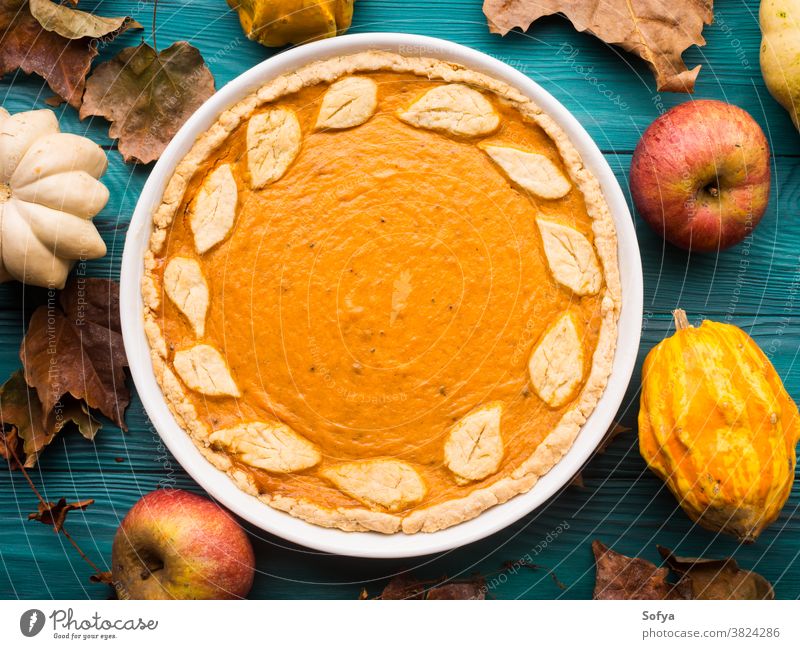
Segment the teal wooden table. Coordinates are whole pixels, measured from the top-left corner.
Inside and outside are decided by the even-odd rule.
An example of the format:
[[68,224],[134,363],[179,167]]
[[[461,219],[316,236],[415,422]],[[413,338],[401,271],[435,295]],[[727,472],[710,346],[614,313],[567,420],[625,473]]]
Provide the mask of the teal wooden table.
[[[723,99],[747,109],[763,127],[773,149],[773,186],[768,212],[751,240],[716,257],[691,255],[666,246],[635,216],[644,267],[645,319],[637,369],[617,419],[632,430],[618,436],[604,453],[594,456],[583,471],[583,486],[568,486],[533,514],[487,539],[442,555],[399,561],[376,561],[327,556],[298,547],[251,529],[259,570],[251,596],[257,598],[356,598],[363,587],[375,595],[391,575],[412,567],[421,577],[488,575],[491,598],[589,598],[595,576],[590,544],[595,537],[623,552],[657,561],[656,542],[686,555],[735,556],[742,566],[755,569],[772,581],[780,598],[800,598],[800,481],[777,522],[753,545],[745,546],[694,527],[638,455],[635,426],[641,361],[648,350],[671,331],[670,310],[681,305],[693,321],[705,317],[732,322],[745,329],[769,355],[793,397],[800,400],[800,370],[796,363],[800,339],[800,160],[798,135],[784,111],[770,98],[759,73],[758,56],[760,38],[757,0],[718,1],[715,24],[705,30],[707,46],[687,52],[688,67],[703,64],[694,97]],[[687,100],[685,95],[658,95],[649,71],[638,60],[574,30],[560,16],[541,20],[528,34],[489,35],[479,0],[358,0],[352,32],[397,31],[442,37],[486,52],[520,69],[549,91],[577,116],[604,152],[627,196],[629,159],[641,133],[664,108]],[[31,476],[46,498],[97,499],[89,511],[70,514],[69,530],[91,557],[107,567],[112,540],[120,519],[142,494],[163,485],[199,490],[164,448],[135,395],[126,417],[130,430],[125,434],[107,422],[93,444],[74,433],[60,437],[46,452]],[[37,503],[20,473],[0,472],[0,596],[7,598],[107,598],[109,588],[88,582],[89,570],[64,539],[43,525],[25,520]],[[224,0],[162,0],[159,5],[158,42],[162,47],[175,40],[188,40],[201,50],[220,86],[275,52],[246,40]],[[111,191],[110,203],[95,221],[108,245],[108,256],[89,264],[90,275],[117,278],[126,229],[149,168],[124,165],[103,120],[79,121],[74,109],[59,109],[62,129],[91,137],[106,149],[111,163],[105,181]],[[0,286],[0,379],[18,367],[18,347],[31,312],[45,297],[43,292],[13,283]],[[12,112],[40,108],[51,93],[37,78],[9,75],[0,82],[2,106]],[[109,15],[130,14],[150,30],[152,4],[134,0],[82,1],[81,6]],[[103,52],[101,61],[140,38],[128,33]],[[503,565],[527,557],[537,569],[507,570]]]

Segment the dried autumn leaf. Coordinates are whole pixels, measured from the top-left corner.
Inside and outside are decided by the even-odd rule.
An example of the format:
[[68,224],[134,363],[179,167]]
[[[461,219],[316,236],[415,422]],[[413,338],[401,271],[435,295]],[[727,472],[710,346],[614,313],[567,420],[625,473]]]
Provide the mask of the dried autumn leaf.
[[65,38],[72,40],[86,37],[93,38],[101,38],[125,27],[135,27],[142,28],[140,24],[128,17],[102,17],[47,0],[29,0],[30,12],[45,30],[56,33]]
[[677,556],[666,548],[658,546],[659,552],[673,571],[681,577],[679,583],[686,584],[690,590],[692,599],[715,600],[774,600],[774,591],[771,584],[763,577],[757,573],[741,569],[733,558],[717,559],[694,558]]
[[75,108],[79,107],[92,60],[97,56],[97,39],[109,41],[127,29],[141,27],[137,22],[127,18],[102,18],[47,0],[0,0],[0,77],[18,69],[27,74],[36,74],[43,77],[53,91]]
[[[692,558],[676,556],[668,549],[658,546],[659,551],[666,561],[668,567],[659,567],[648,561],[623,555],[609,549],[599,541],[594,541],[592,545],[596,562],[596,581],[594,599],[730,599],[743,600],[774,599],[774,592],[770,583],[760,575],[754,572],[740,569],[733,558],[716,559]],[[674,584],[665,581],[670,569],[681,578]]]
[[22,440],[19,438],[16,426],[0,426],[0,456],[6,460],[9,470],[18,470],[21,466],[19,459],[23,456],[22,445]]
[[77,502],[67,503],[65,498],[61,497],[57,502],[40,502],[37,512],[28,515],[28,520],[36,520],[42,523],[52,526],[57,533],[62,530],[67,515],[70,511],[83,510],[95,502],[93,498]]
[[109,132],[111,137],[119,140],[119,150],[126,162],[148,163],[158,159],[169,142],[188,118],[215,91],[214,80],[199,51],[188,43],[180,41],[158,53],[146,43],[124,49],[113,59],[98,66],[87,81],[79,117],[101,116],[112,122]]
[[655,75],[658,90],[672,92],[693,92],[695,81],[701,66],[688,70],[682,59],[683,52],[692,45],[705,45],[702,28],[713,21],[713,0],[484,0],[483,10],[488,20],[490,31],[504,35],[516,26],[524,30],[541,17],[558,13],[564,14],[578,31],[588,31],[609,44],[617,45],[645,60]]
[[[54,431],[48,433],[45,429],[41,403],[35,391],[26,384],[22,371],[16,371],[0,388],[0,423],[7,434],[14,433],[17,440],[22,442],[22,454],[18,452],[19,445],[15,445],[14,451],[27,469],[33,467],[39,454],[44,447],[51,442],[55,435]],[[3,456],[10,460],[14,455],[5,449]],[[14,438],[5,437],[9,440]]]
[[[42,403],[45,430],[57,430],[59,417],[64,417],[63,409],[70,404],[69,396],[86,403],[89,408],[98,410],[125,430],[123,415],[131,397],[125,383],[124,368],[127,364],[121,333],[119,309],[119,284],[110,280],[72,278],[59,296],[59,307],[42,306],[34,312],[20,351],[27,383],[35,389]],[[83,421],[82,432],[86,437],[92,437],[91,424]]]
[[668,568],[658,568],[652,563],[643,559],[629,557],[611,550],[599,541],[595,540],[592,545],[596,563],[596,580],[593,599],[600,600],[688,599],[684,592],[666,581],[669,572]]
[[89,441],[93,440],[101,426],[101,422],[93,416],[85,402],[69,397],[65,397],[62,400],[63,407],[61,412],[57,413],[56,422],[56,432],[58,432],[66,425],[71,422],[75,424],[78,431]]
[[6,458],[11,469],[18,469],[17,460],[26,468],[33,468],[41,451],[52,442],[58,432],[68,423],[73,422],[84,437],[90,440],[94,438],[101,425],[91,414],[84,403],[67,396],[56,406],[56,416],[50,429],[45,427],[42,405],[35,390],[27,385],[22,371],[16,371],[0,388],[0,429],[3,433],[0,442],[0,456]]
[[409,599],[424,600],[484,600],[486,591],[485,582],[481,577],[465,580],[441,582],[432,580],[426,581],[417,580],[413,575],[402,574],[392,578],[378,598],[384,600],[405,600]]
[[618,436],[631,431],[631,428],[623,425],[620,422],[614,421],[602,440],[601,441],[596,450],[597,455],[605,452],[611,444]]

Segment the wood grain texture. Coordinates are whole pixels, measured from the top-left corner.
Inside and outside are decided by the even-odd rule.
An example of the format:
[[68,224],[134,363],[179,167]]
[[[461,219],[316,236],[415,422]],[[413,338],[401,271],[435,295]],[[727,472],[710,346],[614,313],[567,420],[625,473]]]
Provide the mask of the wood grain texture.
[[[744,567],[757,569],[775,584],[778,598],[800,598],[800,486],[796,485],[780,518],[754,545],[745,547],[694,527],[638,455],[635,426],[638,404],[639,367],[648,349],[671,331],[670,310],[681,305],[695,322],[702,316],[731,321],[747,330],[771,358],[793,396],[800,399],[800,376],[796,361],[800,340],[800,323],[796,316],[800,286],[800,171],[799,138],[786,114],[768,95],[758,70],[757,1],[733,0],[716,8],[717,22],[705,30],[708,45],[687,51],[687,65],[703,64],[695,96],[728,100],[750,111],[765,130],[775,152],[771,201],[766,217],[750,241],[717,256],[690,255],[666,245],[634,214],[644,265],[646,313],[637,369],[618,417],[631,430],[620,435],[582,470],[583,486],[569,486],[533,514],[492,537],[444,555],[401,561],[371,561],[328,556],[298,547],[249,527],[257,552],[259,573],[251,596],[265,598],[355,598],[363,587],[376,595],[390,576],[409,567],[424,577],[486,575],[492,598],[590,598],[594,575],[590,543],[596,537],[620,551],[657,561],[656,542],[686,554],[735,555]],[[627,196],[629,158],[641,132],[665,108],[687,100],[685,96],[658,96],[645,65],[587,35],[575,33],[562,17],[542,19],[526,34],[513,33],[505,38],[488,34],[478,0],[358,0],[352,32],[401,31],[447,38],[486,52],[518,68],[550,91],[575,114],[602,148]],[[117,522],[142,494],[161,485],[198,489],[164,448],[135,395],[126,417],[130,430],[125,435],[107,421],[93,444],[72,433],[62,436],[47,451],[32,477],[49,498],[96,498],[89,511],[72,513],[67,526],[91,557],[107,563]],[[109,589],[88,582],[88,570],[62,538],[43,525],[25,520],[37,503],[20,475],[1,471],[0,480],[0,598],[106,598]],[[159,4],[159,45],[163,47],[180,38],[201,48],[220,86],[274,52],[246,40],[224,0],[163,0]],[[125,166],[101,119],[79,121],[74,110],[58,108],[63,130],[87,135],[105,147],[111,164],[105,179],[112,198],[97,220],[110,254],[87,265],[89,275],[117,277],[127,225],[150,167]],[[30,313],[47,298],[45,290],[0,284],[0,379],[18,367],[18,348]],[[0,82],[0,101],[11,112],[42,107],[50,92],[38,79],[10,74]],[[84,1],[81,7],[110,15],[131,14],[149,30],[151,5],[133,0]],[[138,34],[125,34],[101,53],[101,60],[138,41]],[[536,564],[531,568],[503,569],[504,564],[524,559]]]

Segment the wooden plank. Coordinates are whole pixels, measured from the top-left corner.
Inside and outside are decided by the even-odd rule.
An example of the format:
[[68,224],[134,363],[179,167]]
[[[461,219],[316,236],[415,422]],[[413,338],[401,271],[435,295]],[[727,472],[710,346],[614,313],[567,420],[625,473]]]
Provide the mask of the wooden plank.
[[[793,596],[800,588],[796,541],[800,523],[796,515],[800,496],[797,487],[782,517],[752,546],[739,547],[735,541],[694,527],[654,477],[648,475],[639,480],[604,483],[602,488],[570,489],[536,512],[503,531],[458,552],[438,556],[394,561],[368,561],[330,556],[302,549],[259,531],[249,530],[257,552],[259,574],[251,596],[273,598],[356,598],[363,586],[374,596],[388,578],[399,571],[413,568],[420,576],[462,578],[477,572],[488,576],[491,597],[579,598],[590,597],[594,574],[590,548],[591,539],[598,538],[624,552],[657,561],[656,542],[687,554],[733,555],[745,566],[755,568],[774,583],[779,596]],[[27,512],[35,509],[35,499],[17,473],[9,485],[8,474],[0,476],[3,491],[14,496],[0,500],[0,545],[3,563],[14,571],[13,583],[0,571],[0,597],[106,597],[108,589],[85,581],[90,572],[64,540],[46,526],[24,520]],[[125,477],[82,472],[72,475],[48,474],[45,485],[47,497],[97,498],[90,510],[70,514],[68,529],[89,556],[107,568],[112,540],[119,521],[141,494],[158,486],[158,476]],[[503,569],[504,564],[523,560],[536,564],[540,569]],[[548,574],[552,569],[567,589],[560,589]],[[190,481],[182,479],[176,485],[192,489]]]

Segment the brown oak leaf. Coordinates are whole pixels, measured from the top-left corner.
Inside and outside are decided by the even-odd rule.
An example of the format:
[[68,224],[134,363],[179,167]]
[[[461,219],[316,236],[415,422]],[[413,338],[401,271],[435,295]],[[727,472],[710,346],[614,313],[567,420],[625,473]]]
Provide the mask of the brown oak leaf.
[[124,49],[113,59],[98,66],[87,81],[80,117],[101,116],[112,122],[108,135],[118,140],[119,150],[126,162],[148,163],[158,159],[178,130],[203,102],[215,92],[214,80],[199,51],[187,42],[177,42],[158,53],[146,43]]
[[95,502],[93,498],[77,502],[67,503],[66,499],[62,497],[56,502],[40,502],[37,512],[28,515],[28,520],[36,520],[42,523],[52,526],[57,533],[62,530],[67,515],[70,511],[83,510]]
[[[119,306],[119,285],[111,280],[73,277],[59,294],[58,303],[39,307],[34,313],[20,350],[26,382],[35,389],[41,401],[45,430],[59,431],[67,417],[79,416],[72,399],[84,402],[89,408],[98,410],[126,431],[123,415],[131,397],[126,385],[124,368],[127,364],[121,333]],[[90,438],[96,431],[95,425],[84,420],[78,424],[83,434]]]
[[713,21],[713,0],[484,0],[483,10],[488,20],[490,31],[504,35],[516,26],[526,31],[532,23],[541,17],[558,13],[565,15],[579,32],[588,31],[609,44],[615,45],[642,58],[653,71],[659,91],[676,92],[693,92],[695,80],[702,66],[688,70],[682,58],[683,52],[692,45],[705,45],[702,29]]
[[762,576],[757,573],[741,569],[733,558],[716,559],[694,558],[677,556],[668,549],[658,545],[658,550],[674,573],[680,576],[680,583],[686,584],[690,590],[692,599],[715,600],[774,600],[773,586]]
[[468,580],[448,581],[441,583],[445,580],[433,581],[421,581],[408,574],[402,574],[391,579],[378,599],[387,600],[403,600],[407,599],[426,600],[484,600],[486,591],[484,579],[478,577]]
[[593,598],[597,600],[642,600],[665,599],[688,599],[684,592],[666,581],[669,573],[668,568],[660,568],[647,560],[629,557],[611,550],[596,539],[592,544],[596,565],[596,580]]
[[96,43],[99,38],[108,42],[127,29],[141,27],[137,22],[127,17],[111,18],[100,18],[74,8],[45,0],[0,0],[0,77],[19,69],[28,74],[37,74],[46,80],[51,90],[77,109],[80,105],[86,78],[93,60],[98,54]]

